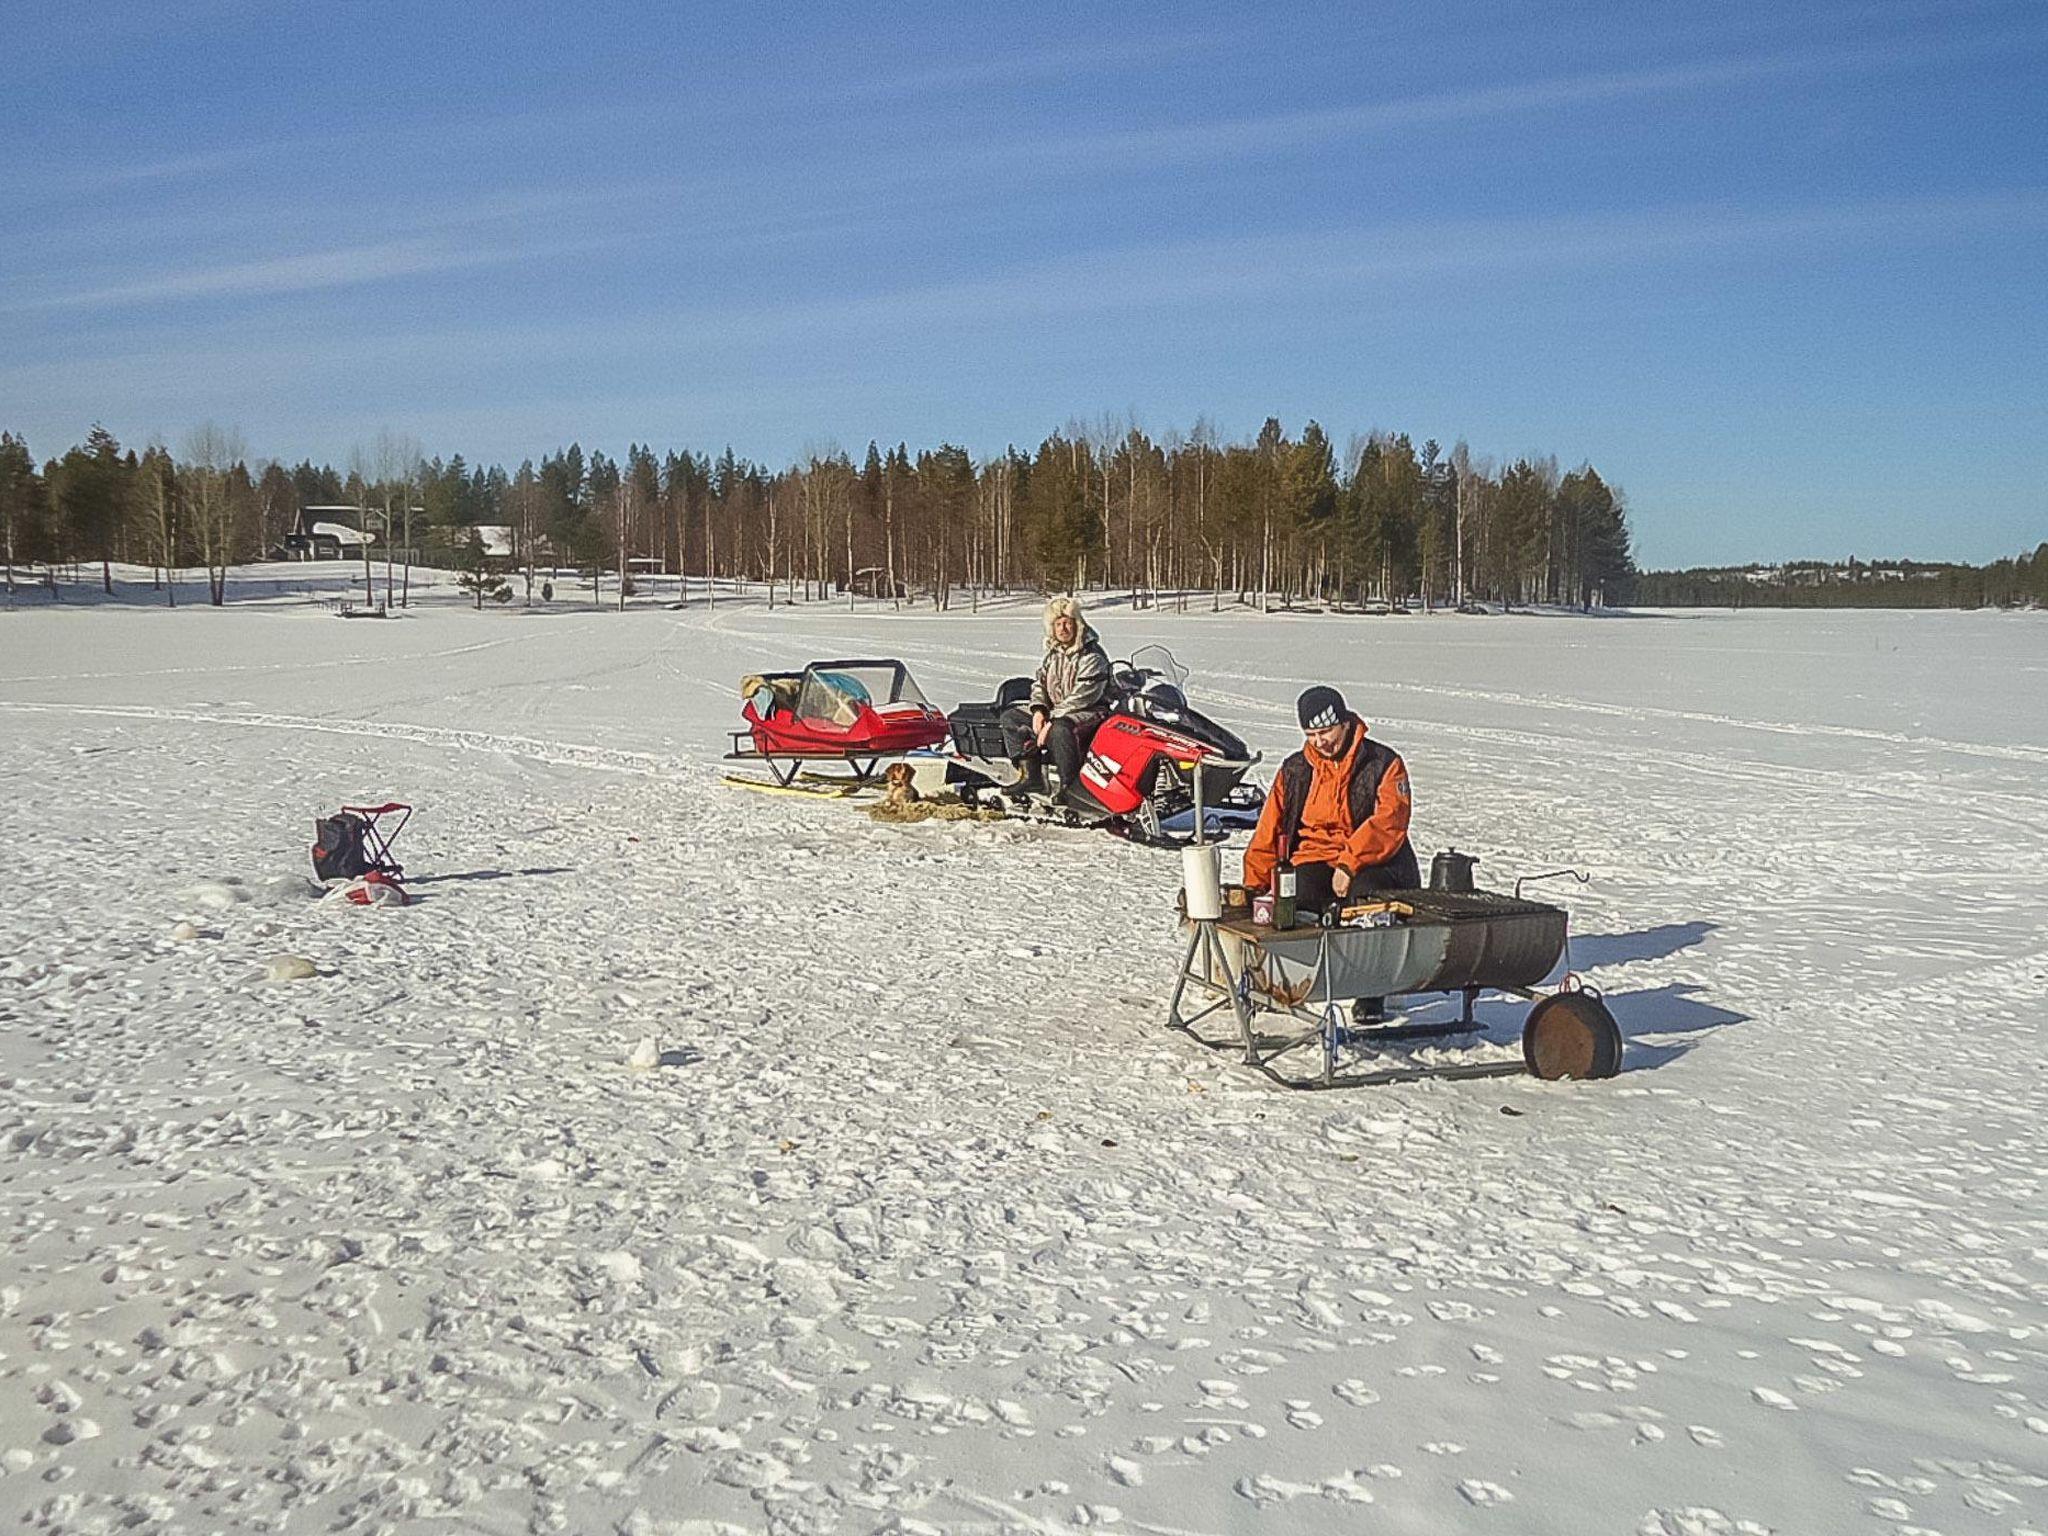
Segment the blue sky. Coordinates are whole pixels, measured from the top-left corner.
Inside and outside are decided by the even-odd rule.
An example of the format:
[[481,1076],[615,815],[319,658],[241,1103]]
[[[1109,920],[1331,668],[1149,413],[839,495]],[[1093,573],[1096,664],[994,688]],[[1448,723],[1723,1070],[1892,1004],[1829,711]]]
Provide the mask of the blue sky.
[[972,6],[265,4],[250,0],[130,0],[66,7],[1,0],[12,77],[0,111],[0,422],[52,457],[101,419],[124,441],[178,440],[206,419],[239,428],[257,455],[337,461],[390,426],[440,454],[511,463],[564,444],[723,447],[776,463],[817,445],[952,439],[983,453],[1111,412],[1162,431],[1206,415],[1230,435],[1318,418],[1337,440],[1376,428],[1595,465],[1629,494],[1641,558],[1653,565],[1848,553],[1986,559],[2048,538],[2048,5],[2031,3],[1531,4]]

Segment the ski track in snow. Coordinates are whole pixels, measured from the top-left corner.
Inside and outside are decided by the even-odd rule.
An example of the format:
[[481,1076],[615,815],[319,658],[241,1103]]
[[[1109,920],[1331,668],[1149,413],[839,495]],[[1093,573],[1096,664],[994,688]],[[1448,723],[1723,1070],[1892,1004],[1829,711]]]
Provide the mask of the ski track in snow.
[[[1531,620],[1468,653],[1506,621],[1396,621],[1403,675],[1388,687],[1388,623],[1103,615],[1106,636],[1174,644],[1204,699],[1278,763],[1303,634],[1365,707],[1410,695],[1443,717],[1381,723],[1417,775],[1419,845],[1474,848],[1488,882],[1574,862],[1575,964],[1606,991],[1630,1038],[1628,1072],[1604,1086],[1501,1081],[1287,1096],[1166,1034],[1158,1022],[1175,959],[1173,859],[1090,834],[976,823],[878,827],[844,806],[748,795],[716,781],[740,672],[824,652],[901,654],[945,704],[1029,663],[1036,622],[739,606],[527,619],[431,607],[371,634],[311,612],[0,614],[0,867],[10,943],[0,973],[0,1525],[30,1530],[790,1533],[1515,1531],[2009,1533],[2048,1528],[2048,1240],[2038,1048],[2048,1007],[2048,773],[2028,722],[1925,740],[1744,722],[1734,661],[1680,686],[1692,648],[1768,634],[1818,654],[1877,633],[1946,652],[1958,689],[1988,621],[1804,615],[1710,626]],[[399,848],[422,900],[398,912],[319,902],[303,874],[311,815],[335,802],[391,792],[419,806]],[[1565,728],[1546,668],[1567,641],[1637,658],[1626,737]],[[313,980],[265,981],[282,953],[313,960]],[[1520,1007],[1485,1004],[1495,1038],[1511,1039]],[[625,1065],[651,1034],[660,1065]]]

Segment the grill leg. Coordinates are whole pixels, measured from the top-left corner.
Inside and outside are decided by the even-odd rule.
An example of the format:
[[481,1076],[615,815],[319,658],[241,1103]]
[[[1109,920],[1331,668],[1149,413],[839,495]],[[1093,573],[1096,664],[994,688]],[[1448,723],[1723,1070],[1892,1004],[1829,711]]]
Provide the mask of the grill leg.
[[[1203,945],[1207,935],[1207,927],[1197,920],[1194,933],[1190,936],[1168,1008],[1168,1023],[1170,1028],[1181,1029],[1186,1027],[1180,1013],[1180,1005],[1192,974],[1192,967],[1197,947]],[[1207,955],[1205,946],[1204,956],[1206,961]]]
[[1252,1014],[1246,999],[1247,988],[1245,976],[1232,972],[1225,949],[1209,924],[1209,940],[1217,967],[1224,976],[1233,1010],[1239,1026],[1244,1048],[1244,1060],[1246,1065],[1258,1065],[1258,1059],[1253,1029]]

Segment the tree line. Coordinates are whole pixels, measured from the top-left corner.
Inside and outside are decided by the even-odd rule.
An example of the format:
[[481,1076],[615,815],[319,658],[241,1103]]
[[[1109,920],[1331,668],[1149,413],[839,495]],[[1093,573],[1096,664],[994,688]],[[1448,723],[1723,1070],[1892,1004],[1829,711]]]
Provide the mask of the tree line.
[[1976,566],[1960,563],[1897,560],[1864,562],[1853,558],[1844,563],[1798,562],[1778,566],[1718,567],[1641,573],[1636,582],[1636,599],[1645,606],[1818,608],[1963,609],[2048,606],[2048,543],[2041,544],[2033,552]]
[[127,451],[103,428],[40,467],[20,437],[0,432],[0,522],[7,583],[91,564],[111,592],[114,562],[151,566],[160,576],[203,567],[210,601],[221,603],[228,566],[281,553],[303,506],[347,506],[378,539],[389,597],[392,553],[480,570],[479,528],[509,529],[508,574],[523,574],[527,597],[566,567],[625,595],[636,572],[658,571],[767,584],[773,601],[851,592],[949,608],[993,590],[1111,588],[1221,605],[1544,603],[1587,605],[1628,601],[1635,577],[1625,499],[1589,463],[1563,472],[1554,458],[1524,457],[1502,465],[1393,432],[1351,438],[1341,453],[1314,420],[1294,436],[1270,417],[1251,440],[1226,441],[1207,420],[1156,438],[1131,421],[1068,425],[1031,448],[980,459],[950,442],[920,449],[872,442],[859,457],[823,447],[780,469],[735,456],[632,445],[621,460],[571,444],[514,468],[424,457],[410,439],[385,434],[342,467],[252,459],[238,435],[210,425],[192,433],[175,455],[161,443]]

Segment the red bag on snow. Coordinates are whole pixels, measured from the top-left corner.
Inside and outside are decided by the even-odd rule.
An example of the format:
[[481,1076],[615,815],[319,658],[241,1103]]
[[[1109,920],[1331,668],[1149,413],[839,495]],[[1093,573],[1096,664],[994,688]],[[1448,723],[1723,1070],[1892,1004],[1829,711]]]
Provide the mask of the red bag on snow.
[[351,903],[363,906],[402,906],[408,904],[409,897],[399,879],[394,874],[372,869],[342,888],[344,898]]

